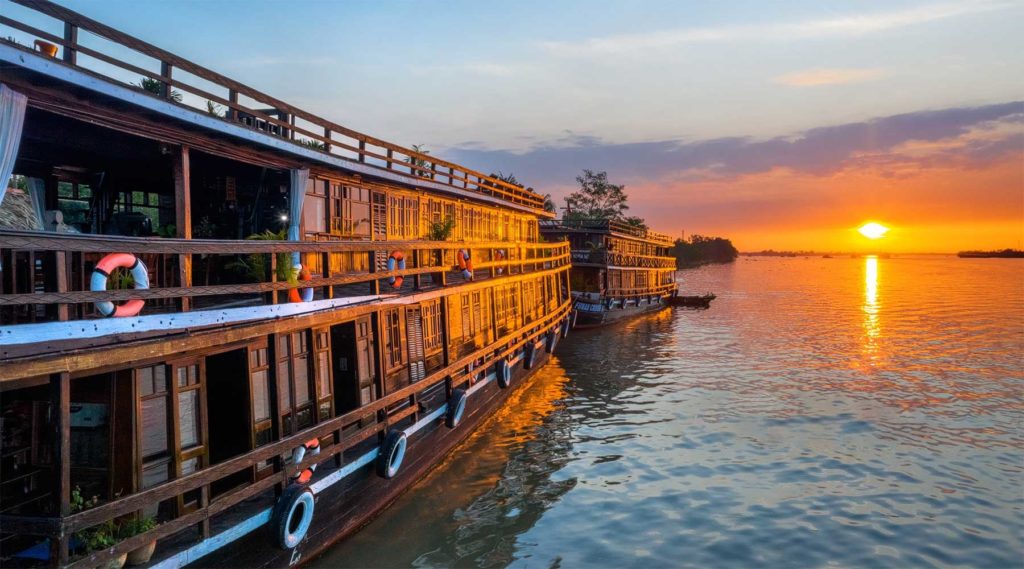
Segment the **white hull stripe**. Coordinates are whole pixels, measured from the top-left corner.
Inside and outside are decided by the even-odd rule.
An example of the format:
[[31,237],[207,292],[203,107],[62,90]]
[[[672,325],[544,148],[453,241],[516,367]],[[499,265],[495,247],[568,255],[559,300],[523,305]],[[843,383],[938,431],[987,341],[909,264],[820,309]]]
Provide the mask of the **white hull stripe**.
[[[170,557],[154,565],[149,569],[179,569],[237,540],[269,523],[273,508],[268,508],[228,529]],[[358,470],[372,463],[379,454],[379,449],[373,449],[314,483],[309,488],[317,495]],[[447,412],[447,402],[441,407],[427,415],[404,431],[408,435],[412,435],[442,417]],[[496,374],[490,371],[484,380],[478,382],[467,390],[467,395],[472,395],[496,380]],[[523,357],[517,357],[509,362],[509,366],[515,366]]]

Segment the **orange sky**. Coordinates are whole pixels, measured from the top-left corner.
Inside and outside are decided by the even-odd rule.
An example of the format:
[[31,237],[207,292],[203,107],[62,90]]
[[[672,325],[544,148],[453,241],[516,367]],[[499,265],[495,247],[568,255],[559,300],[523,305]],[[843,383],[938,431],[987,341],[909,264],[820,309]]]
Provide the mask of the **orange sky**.
[[[953,252],[969,249],[1024,248],[1024,101],[981,106],[921,111],[811,129],[777,138],[734,137],[703,140],[672,140],[623,144],[606,143],[598,138],[571,135],[524,152],[461,150],[471,162],[483,162],[496,171],[503,167],[561,203],[564,196],[577,188],[572,179],[583,169],[606,170],[611,181],[626,184],[631,214],[643,217],[653,229],[674,235],[695,233],[729,237],[742,252],[766,249],[866,252]],[[866,221],[877,221],[893,229],[880,240],[868,240],[855,231]]]

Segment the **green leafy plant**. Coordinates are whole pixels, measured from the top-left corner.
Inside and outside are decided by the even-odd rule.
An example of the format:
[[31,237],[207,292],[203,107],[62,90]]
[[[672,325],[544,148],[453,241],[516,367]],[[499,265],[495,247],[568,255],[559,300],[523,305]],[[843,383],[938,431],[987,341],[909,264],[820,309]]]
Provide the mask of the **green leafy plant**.
[[207,112],[211,115],[221,118],[225,115],[224,111],[222,106],[210,100],[207,100]]
[[[429,177],[430,173],[428,170],[431,166],[430,162],[429,162],[424,159],[410,156],[405,159],[405,161],[413,166],[423,169],[413,169],[413,174],[423,177]],[[410,146],[414,152],[425,155],[431,152],[425,148],[425,145],[414,144]]]
[[427,236],[429,240],[440,241],[445,241],[450,238],[454,230],[456,222],[454,217],[449,216],[442,221],[438,221],[430,222]]
[[[140,87],[146,91],[159,96],[163,95],[164,84],[160,81],[147,77],[143,77],[138,85]],[[183,98],[182,94],[178,91],[172,89],[169,98],[180,103]]]
[[320,141],[315,140],[311,139],[304,139],[300,141],[301,146],[302,145],[309,148],[322,151],[327,151],[326,144]]
[[176,226],[173,224],[164,224],[156,227],[156,233],[161,237],[168,238],[172,238],[177,235]]
[[[260,253],[253,253],[240,258],[226,265],[229,270],[235,270],[246,274],[247,278],[253,282],[262,282],[266,279],[269,272],[267,265],[267,256]],[[286,252],[276,253],[276,276],[278,281],[286,281],[292,284],[297,284],[297,275],[291,263],[291,254]],[[247,240],[287,240],[287,231],[283,229],[277,232],[266,231],[248,236]]]
[[157,524],[155,518],[149,516],[133,517],[125,520],[119,525],[118,530],[117,537],[121,540],[145,533],[155,528]]

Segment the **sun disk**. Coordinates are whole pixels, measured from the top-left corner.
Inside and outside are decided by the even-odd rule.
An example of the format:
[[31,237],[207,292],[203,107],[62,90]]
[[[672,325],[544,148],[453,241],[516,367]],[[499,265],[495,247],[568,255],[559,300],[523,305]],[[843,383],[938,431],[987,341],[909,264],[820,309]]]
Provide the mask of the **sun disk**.
[[889,230],[889,228],[876,222],[871,222],[863,225],[857,230],[865,237],[872,240],[882,238]]

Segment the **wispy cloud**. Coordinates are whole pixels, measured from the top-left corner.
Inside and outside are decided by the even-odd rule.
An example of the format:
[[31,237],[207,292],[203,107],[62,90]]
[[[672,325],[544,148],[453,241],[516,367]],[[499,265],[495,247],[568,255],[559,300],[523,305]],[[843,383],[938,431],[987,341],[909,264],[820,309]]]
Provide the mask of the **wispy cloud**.
[[861,15],[854,15],[797,22],[674,29],[646,33],[624,34],[585,39],[581,41],[545,41],[540,43],[541,47],[556,55],[570,56],[611,55],[697,43],[748,41],[787,41],[835,37],[850,37],[885,31],[973,14],[1010,8],[1012,3],[995,0],[980,0],[973,2],[931,4],[900,10]]
[[774,79],[775,83],[796,87],[811,87],[857,83],[861,83],[879,79],[885,75],[885,71],[881,69],[862,68],[833,68],[829,69],[812,69],[781,75]]
[[512,63],[478,62],[480,61],[455,64],[418,66],[412,68],[412,72],[417,75],[432,75],[438,73],[448,73],[469,74],[494,78],[500,78],[516,76],[528,70],[528,65]]

